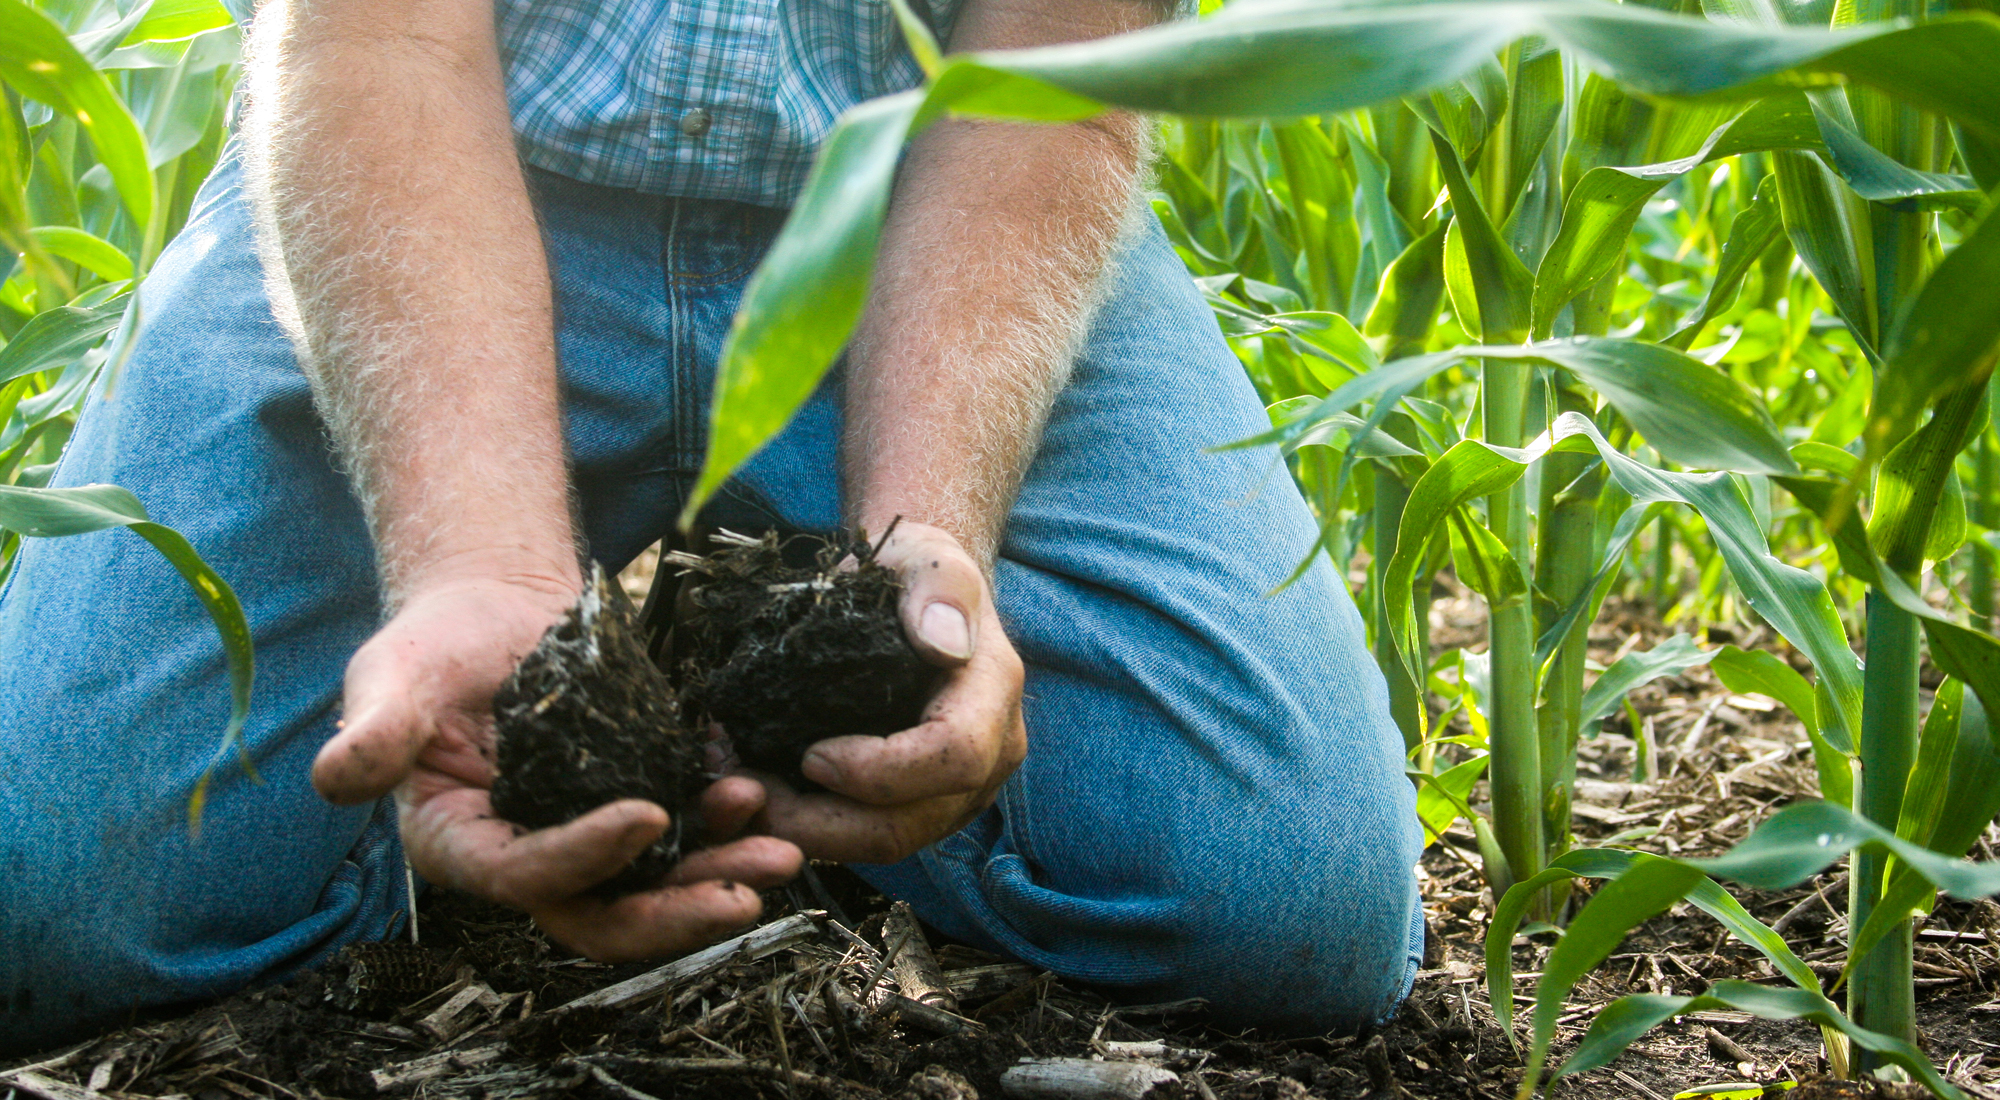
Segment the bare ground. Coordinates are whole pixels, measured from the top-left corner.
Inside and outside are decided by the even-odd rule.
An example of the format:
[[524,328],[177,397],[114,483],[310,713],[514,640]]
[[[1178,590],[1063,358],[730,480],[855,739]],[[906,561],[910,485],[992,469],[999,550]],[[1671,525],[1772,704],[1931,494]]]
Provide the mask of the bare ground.
[[[821,867],[817,891],[801,886],[769,896],[773,925],[707,967],[678,963],[665,978],[643,966],[610,967],[567,956],[518,915],[441,891],[429,892],[419,914],[420,943],[353,948],[319,971],[182,1014],[156,1017],[0,1074],[0,1100],[217,1100],[423,1097],[495,1100],[547,1096],[624,1100],[682,1097],[971,1099],[1018,1095],[1001,1078],[1023,1060],[1076,1059],[1130,1063],[1160,1099],[1297,1100],[1308,1097],[1422,1100],[1512,1097],[1523,1074],[1519,1055],[1498,1027],[1486,992],[1480,940],[1493,902],[1478,876],[1471,835],[1455,831],[1426,853],[1422,876],[1432,947],[1401,1017],[1374,1035],[1285,1038],[1231,1030],[1205,1018],[1199,1005],[1123,1006],[1032,968],[939,942],[934,953],[955,1012],[908,999],[939,997],[907,964],[929,941],[884,927],[887,904],[838,868]],[[1813,793],[1811,758],[1796,724],[1764,698],[1731,695],[1701,668],[1638,691],[1634,706],[1659,751],[1656,779],[1630,783],[1635,747],[1622,715],[1583,747],[1576,813],[1579,844],[1615,842],[1667,854],[1711,855],[1738,840],[1774,808]],[[1911,1097],[1920,1089],[1827,1079],[1815,1028],[1719,1012],[1692,1015],[1654,1030],[1608,1067],[1559,1084],[1557,1095],[1655,1100],[1723,1082],[1802,1082],[1791,1098]],[[1971,1096],[2000,1100],[2000,905],[1943,901],[1918,930],[1917,999],[1925,1048],[1947,1077]],[[1628,992],[1695,993],[1719,979],[1773,980],[1769,964],[1699,912],[1683,905],[1645,925],[1570,997],[1555,1051],[1558,1062],[1604,1005]],[[1735,891],[1756,917],[1780,925],[1794,949],[1829,981],[1843,959],[1844,897],[1836,870],[1789,892]],[[1667,631],[1616,607],[1592,637],[1601,662],[1631,644],[1653,645]],[[1516,1001],[1526,1001],[1552,938],[1515,940]],[[1772,643],[1711,628],[1710,642]],[[2000,829],[1989,829],[1977,858],[1995,859]],[[1432,619],[1441,630],[1458,626],[1448,599]],[[640,994],[604,993],[633,978]]]

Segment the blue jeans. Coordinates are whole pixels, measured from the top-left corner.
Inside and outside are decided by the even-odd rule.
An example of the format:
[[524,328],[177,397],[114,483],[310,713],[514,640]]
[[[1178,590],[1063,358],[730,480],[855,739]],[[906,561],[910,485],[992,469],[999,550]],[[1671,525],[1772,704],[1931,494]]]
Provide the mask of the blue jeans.
[[[1297,584],[1267,597],[1314,543],[1313,520],[1271,452],[1203,452],[1268,424],[1258,400],[1175,254],[1152,224],[1128,238],[1103,305],[1010,518],[995,577],[998,607],[1027,665],[1028,759],[983,818],[902,863],[857,870],[947,934],[1138,1000],[1203,996],[1234,1022],[1307,1030],[1348,1030],[1387,1018],[1407,991],[1422,943],[1412,870],[1420,840],[1384,689],[1343,582],[1323,559]],[[191,786],[212,760],[229,703],[219,643],[198,605],[163,559],[126,530],[27,542],[0,607],[0,1053],[52,1044],[150,1007],[226,993],[313,964],[346,943],[392,934],[408,899],[391,805],[331,807],[310,790],[307,768],[337,718],[344,664],[381,616],[368,536],[295,361],[267,308],[236,156],[219,166],[144,289],[146,329],[114,389],[88,402],[54,483],[116,482],[185,534],[243,599],[260,665],[247,741],[262,782],[220,765],[199,836],[185,827]],[[589,553],[619,568],[668,530],[700,461],[714,362],[745,281],[779,227],[782,213],[744,205],[652,197],[533,175],[557,289],[568,434]],[[768,520],[831,530],[842,517],[834,454],[841,418],[837,380],[737,480],[710,518],[728,527]]]

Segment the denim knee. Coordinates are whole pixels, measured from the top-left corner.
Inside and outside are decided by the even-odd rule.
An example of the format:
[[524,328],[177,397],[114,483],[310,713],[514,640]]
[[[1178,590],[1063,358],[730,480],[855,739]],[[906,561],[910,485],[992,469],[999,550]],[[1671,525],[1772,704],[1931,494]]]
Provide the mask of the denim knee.
[[81,828],[6,828],[0,863],[11,872],[0,880],[0,1057],[17,1056],[133,1021],[148,1010],[223,995],[255,983],[278,980],[352,942],[387,938],[401,926],[408,905],[393,806],[388,800],[344,814],[358,818],[359,841],[348,831],[348,850],[330,849],[322,858],[301,844],[269,843],[282,835],[289,816],[275,798],[268,815],[210,821],[201,838],[194,838],[173,806],[138,822],[104,818]]
[[1238,874],[1217,876],[1209,888],[1214,902],[1190,909],[1180,924],[1187,964],[1173,993],[1207,1000],[1218,1021],[1292,1034],[1353,1032],[1389,1021],[1407,994],[1421,960],[1422,924],[1413,863],[1396,838],[1404,822],[1381,818],[1373,837],[1357,844],[1352,833],[1333,843],[1305,841],[1283,829],[1280,819],[1245,854]]
[[973,826],[894,866],[858,866],[854,869],[887,894],[909,901],[923,918],[953,937],[1033,963],[1129,1003],[1204,998],[1219,1023],[1295,1033],[1350,1032],[1388,1020],[1406,995],[1421,955],[1422,927],[1414,876],[1416,831],[1400,791],[1356,799],[1352,790],[1302,787],[1249,799],[1218,785],[1207,792],[1187,791],[1177,806],[1145,793],[1131,800],[1126,828],[1099,821],[1093,842],[1026,854],[1007,818],[1025,812],[1014,789]]
[[[1159,869],[1159,925],[1110,939],[1098,949],[1111,955],[1152,950],[1169,978],[1150,993],[1163,999],[1202,997],[1220,1022],[1290,1033],[1351,1032],[1389,1020],[1407,992],[1421,954],[1421,924],[1412,945],[1413,914],[1420,923],[1412,852],[1405,836],[1410,829],[1393,798],[1359,806],[1287,792],[1286,797],[1243,808],[1225,848],[1185,846]],[[1343,827],[1327,828],[1326,816],[1345,816]]]

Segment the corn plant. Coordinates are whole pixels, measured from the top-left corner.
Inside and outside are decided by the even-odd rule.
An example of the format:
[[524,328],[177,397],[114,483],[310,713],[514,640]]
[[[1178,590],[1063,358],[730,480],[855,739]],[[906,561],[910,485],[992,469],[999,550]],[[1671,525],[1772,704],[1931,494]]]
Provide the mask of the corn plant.
[[[1589,215],[1608,201],[1596,192],[1623,185],[1626,225],[1642,216],[1634,204],[1675,181],[1705,180],[1719,156],[1709,141],[1691,158],[1593,177],[1594,161],[1659,156],[1697,143],[1716,111],[1643,106],[1602,80],[1564,82],[1558,53],[1538,47],[1500,55],[1484,86],[1462,85],[1320,127],[1312,120],[1270,127],[1264,142],[1240,125],[1187,124],[1164,179],[1166,221],[1213,298],[1226,331],[1262,341],[1245,362],[1281,417],[1310,406],[1342,381],[1376,365],[1371,348],[1337,315],[1307,312],[1256,313],[1260,304],[1284,295],[1316,306],[1331,299],[1317,270],[1289,257],[1313,255],[1308,216],[1281,217],[1286,206],[1312,211],[1333,196],[1361,192],[1362,248],[1339,250],[1357,290],[1346,307],[1391,356],[1440,341],[1456,345],[1480,327],[1480,308],[1463,242],[1495,237],[1460,225],[1504,225],[1508,251],[1544,266],[1542,328],[1602,336],[1615,316],[1635,312],[1642,329],[1688,342],[1735,296],[1736,282],[1720,282],[1693,324],[1671,311],[1614,309],[1618,275],[1604,246],[1580,260],[1575,227],[1563,237],[1565,194]],[[1575,740],[1630,688],[1707,659],[1682,637],[1651,653],[1633,654],[1585,695],[1582,633],[1640,527],[1676,518],[1654,506],[1639,509],[1584,456],[1555,455],[1511,486],[1498,515],[1522,507],[1533,523],[1516,525],[1535,551],[1508,548],[1531,599],[1494,601],[1491,692],[1474,739],[1483,746],[1497,735],[1495,829],[1476,816],[1491,878],[1504,889],[1516,865],[1531,869],[1566,847]],[[1424,677],[1421,594],[1446,545],[1462,560],[1477,546],[1465,505],[1453,507],[1457,535],[1397,544],[1406,502],[1431,463],[1462,433],[1441,414],[1499,413],[1478,387],[1432,385],[1437,403],[1406,404],[1383,423],[1390,436],[1433,444],[1425,456],[1386,453],[1380,434],[1354,449],[1374,461],[1371,502],[1355,512],[1375,532],[1371,592],[1377,649],[1417,771],[1440,797],[1425,800],[1432,831],[1460,805],[1483,760],[1434,778],[1413,687]],[[1325,476],[1323,454],[1299,471],[1326,522],[1328,551],[1341,558],[1341,476]],[[1526,391],[1540,427],[1554,411],[1594,409],[1586,390],[1546,371]],[[1418,179],[1410,193],[1447,189],[1452,202],[1433,211],[1376,182],[1391,162]],[[1201,216],[1258,189],[1271,195],[1268,214],[1250,198],[1247,218]],[[1553,299],[1582,264],[1598,280],[1574,306]],[[1525,671],[1523,610],[1532,603],[1533,671]],[[1401,583],[1414,566],[1415,593],[1387,596],[1388,576]],[[1283,156],[1261,173],[1256,145],[1275,144]],[[1394,273],[1367,308],[1359,300],[1384,269]],[[1437,140],[1412,141],[1409,130],[1422,117]],[[1230,219],[1247,226],[1235,241],[1214,227]],[[1774,219],[1764,221],[1751,247],[1768,245]],[[1722,577],[1718,557],[1705,577],[1710,588]],[[1751,207],[1754,179],[1736,204]],[[1478,587],[1480,569],[1458,570]],[[1493,436],[1468,422],[1463,434]],[[1521,489],[1538,481],[1532,504]]]
[[[839,351],[860,310],[897,153],[910,134],[945,113],[1062,121],[1114,106],[1214,119],[1313,119],[1246,128],[1187,123],[1162,174],[1163,214],[1282,422],[1254,443],[1280,445],[1319,507],[1336,560],[1372,522],[1377,641],[1417,763],[1435,739],[1416,688],[1430,684],[1416,582],[1443,560],[1489,605],[1489,646],[1478,690],[1488,755],[1423,779],[1429,807],[1461,812],[1478,766],[1490,769],[1493,818],[1474,821],[1499,906],[1488,943],[1496,1011],[1511,1012],[1507,948],[1522,918],[1558,915],[1549,888],[1581,876],[1610,878],[1577,913],[1538,986],[1524,1096],[1536,1087],[1564,992],[1640,921],[1686,896],[1771,957],[1793,991],[1721,982],[1702,1002],[1820,1023],[1836,1061],[1891,1064],[1954,1096],[1909,1040],[1907,919],[1939,890],[1968,897],[2000,890],[2000,870],[1958,861],[1994,811],[1996,756],[1978,703],[2000,702],[2000,641],[1931,610],[1914,589],[1919,569],[1956,551],[1966,526],[1948,500],[1955,457],[1983,423],[1985,382],[2000,344],[2000,220],[1987,216],[2000,115],[2000,21],[1989,16],[1713,1],[1701,17],[1642,6],[1533,1],[1490,4],[1244,3],[1201,21],[1075,46],[941,58],[927,42],[925,86],[855,108],[829,139],[795,214],[747,291],[719,374],[709,455],[689,513],[797,407]],[[1826,800],[1785,809],[1728,856],[1704,863],[1566,846],[1575,738],[1652,670],[1713,661],[1725,682],[1783,700],[1807,727]],[[1744,603],[1812,661],[1812,682],[1771,656],[1671,642],[1583,688],[1582,631],[1645,523],[1687,507]],[[1755,277],[1772,315],[1788,369],[1831,373],[1859,448],[1786,439],[1751,385],[1689,353]],[[1842,1013],[1777,937],[1748,917],[1709,876],[1774,887],[1800,880],[1851,851],[1858,854],[1849,1013]],[[1831,537],[1845,586],[1866,585],[1870,662],[1863,673],[1829,584],[1771,553],[1771,485],[1781,486]],[[1610,1008],[1561,1073],[1602,1061],[1647,1028],[1697,1002],[1640,997]],[[1732,214],[1707,267],[1660,248],[1662,214],[1648,206],[1669,186],[1681,205]],[[1919,629],[1937,665],[1973,692],[1918,736],[1915,669]],[[1823,297],[1843,335],[1811,328]],[[1815,283],[1790,277],[1793,252]]]
[[[11,571],[23,537],[56,537],[124,527],[153,545],[184,578],[221,633],[230,670],[233,706],[221,744],[224,753],[237,746],[249,704],[253,667],[249,632],[235,594],[176,530],[152,521],[134,495],[116,486],[45,487],[79,409],[107,374],[114,376],[142,321],[136,288],[168,239],[182,227],[195,192],[217,159],[226,133],[224,118],[235,75],[238,36],[232,18],[216,0],[40,0],[0,0],[0,238],[9,268],[0,283],[0,562],[0,585]],[[189,806],[198,826],[206,779]]]

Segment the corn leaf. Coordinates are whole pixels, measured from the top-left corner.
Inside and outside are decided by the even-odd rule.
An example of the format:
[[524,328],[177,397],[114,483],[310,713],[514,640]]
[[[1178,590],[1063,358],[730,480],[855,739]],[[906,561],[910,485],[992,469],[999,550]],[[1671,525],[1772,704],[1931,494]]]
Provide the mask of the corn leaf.
[[[1795,468],[1764,405],[1731,377],[1674,350],[1637,341],[1602,338],[1577,338],[1537,345],[1516,354],[1542,360],[1573,373],[1602,396],[1664,457],[1687,466],[1753,473],[1785,474]],[[1478,354],[1492,357],[1490,349]]]
[[[1454,218],[1452,232],[1462,246],[1477,308],[1478,326],[1483,340],[1507,342],[1520,340],[1528,334],[1534,278],[1500,236],[1467,179],[1459,156],[1442,134],[1434,134],[1433,142],[1451,199]],[[1463,301],[1464,295],[1454,288],[1454,301]]]
[[1989,213],[1947,254],[1897,320],[1883,347],[1884,365],[1879,375],[1866,433],[1873,446],[1893,445],[1910,429],[1919,413],[1946,393],[1989,375],[2000,352],[2000,327],[1991,322],[2000,312],[2000,217]]
[[84,230],[67,226],[38,226],[29,231],[30,239],[50,255],[78,264],[106,280],[115,282],[133,278],[135,273],[132,260],[111,243]]
[[1600,606],[1618,572],[1622,569],[1626,550],[1637,533],[1650,521],[1660,514],[1663,504],[1636,504],[1625,508],[1615,523],[1601,556],[1599,570],[1582,592],[1538,638],[1534,660],[1538,670],[1546,666],[1556,646],[1567,637],[1578,618]]
[[27,375],[65,367],[77,360],[119,325],[130,298],[124,295],[94,309],[66,306],[44,311],[35,315],[12,340],[0,349],[0,384]]
[[1588,418],[1564,413],[1552,429],[1562,446],[1587,446],[1603,457],[1613,478],[1638,502],[1671,502],[1689,505],[1702,515],[1734,581],[1750,606],[1810,659],[1835,703],[1821,719],[1827,740],[1840,753],[1853,753],[1853,732],[1860,727],[1861,673],[1826,585],[1811,574],[1777,560],[1771,555],[1766,534],[1727,473],[1689,474],[1659,470],[1630,459],[1611,448]]
[[1839,805],[1852,806],[1853,778],[1848,756],[1835,749],[1825,738],[1820,717],[1820,694],[1796,671],[1776,655],[1763,651],[1749,651],[1726,645],[1711,658],[1710,667],[1727,689],[1739,693],[1761,693],[1777,700],[1791,711],[1804,727],[1813,750],[1821,796]]
[[149,41],[185,39],[215,29],[231,25],[234,21],[227,8],[217,0],[153,0],[144,9],[144,17],[119,44],[127,46]]
[[1806,96],[1798,92],[1783,92],[1760,99],[1727,125],[1706,152],[1709,160],[1717,160],[1749,152],[1797,149],[1824,151],[1824,144]]
[[1423,670],[1415,658],[1419,627],[1414,614],[1412,584],[1434,538],[1443,533],[1446,525],[1461,506],[1504,489],[1519,479],[1538,452],[1494,447],[1476,440],[1463,440],[1437,459],[1410,490],[1400,523],[1395,552],[1384,572],[1382,584],[1388,620],[1397,653],[1413,681],[1422,683]]
[[[1950,856],[1961,856],[1970,845],[1951,851],[1929,843],[1945,809],[1951,768],[1959,746],[1964,700],[1963,683],[1949,678],[1940,687],[1921,729],[1916,765],[1911,769],[1895,830],[1896,835]],[[1935,887],[1909,867],[1896,867],[1860,930],[1851,937],[1847,961],[1837,984],[1845,982],[1882,936],[1917,912],[1928,911],[1934,899]],[[1986,792],[1986,806],[1953,806],[1953,813],[1977,815],[1983,808],[1990,811],[1978,820],[1991,821],[1994,812],[2000,812],[2000,792]],[[1977,721],[1984,727],[1983,711]]]
[[[1356,7],[1278,1],[1227,8],[1208,20],[1178,23],[1086,43],[948,58],[926,93],[905,93],[852,109],[825,144],[803,196],[748,291],[719,368],[708,457],[683,520],[789,418],[831,364],[859,315],[896,157],[903,138],[941,111],[1054,121],[1084,118],[1107,105],[1210,116],[1281,117],[1333,113],[1439,88],[1489,65],[1497,49],[1529,35],[1647,95],[1756,97],[1784,88],[1844,78],[1880,86],[1952,119],[1975,136],[2000,136],[2000,68],[1986,62],[2000,46],[2000,19],[1958,14],[1906,29],[1850,28],[1834,31],[1750,28],[1677,17],[1635,7],[1555,0]],[[1492,331],[1514,333],[1515,326],[1487,324]]]
[[1681,900],[1704,878],[1700,870],[1684,863],[1657,857],[1640,857],[1632,867],[1600,888],[1574,917],[1566,933],[1551,949],[1536,987],[1527,1069],[1518,1096],[1524,1100],[1531,1096],[1543,1068],[1566,995],[1583,976],[1598,966],[1624,939],[1629,930]]
[[1225,446],[1232,448],[1285,443],[1311,429],[1317,417],[1329,416],[1386,393],[1401,394],[1452,364],[1471,359],[1536,360],[1573,373],[1605,397],[1663,456],[1689,466],[1781,475],[1797,469],[1761,402],[1730,377],[1677,351],[1635,341],[1587,336],[1528,346],[1472,346],[1392,362],[1336,388],[1312,413],[1266,433]]
[[30,219],[25,202],[27,184],[31,173],[31,148],[28,127],[14,98],[0,89],[0,244],[8,251],[26,251],[30,246]]
[[140,226],[150,225],[154,215],[155,187],[145,139],[127,108],[107,82],[52,21],[21,0],[0,0],[0,77],[22,93],[74,118],[87,130],[128,211]]
[[1833,984],[1834,992],[1850,980],[1857,965],[1862,964],[1882,938],[1907,920],[1930,910],[1935,900],[1936,888],[1913,868],[1898,865],[1892,872],[1881,894],[1870,907],[1868,916],[1859,931],[1850,938],[1845,964]]
[[1419,772],[1410,773],[1418,785],[1416,813],[1426,832],[1426,844],[1436,842],[1458,817],[1469,815],[1468,803],[1472,788],[1485,771],[1490,758],[1482,754],[1462,762],[1437,775]]
[[1503,121],[1504,176],[1499,194],[1486,196],[1503,223],[1512,220],[1525,187],[1538,167],[1565,105],[1562,57],[1547,41],[1532,37],[1520,43],[1514,53],[1509,78],[1509,110]]
[[[1895,831],[1898,836],[1926,846],[1939,818],[1948,784],[1948,770],[1954,757],[1957,744],[1964,697],[1963,682],[1948,678],[1937,690],[1932,707],[1921,726],[1916,763],[1909,775]],[[1866,954],[1862,951],[1852,951],[1856,955]],[[1945,854],[1963,855],[1962,851]]]
[[[1648,200],[1664,186],[1689,171],[1720,156],[1789,147],[1794,136],[1776,123],[1780,116],[1750,113],[1712,130],[1695,150],[1681,158],[1635,167],[1594,167],[1578,181],[1566,201],[1560,232],[1535,274],[1533,320],[1538,340],[1547,337],[1561,308],[1613,270],[1625,251],[1625,243]],[[1739,270],[1724,295],[1731,297],[1743,274]],[[1756,254],[1743,261],[1744,271]],[[1716,151],[1726,145],[1727,154]]]
[[1906,1070],[1938,1096],[1953,1100],[1964,1100],[1964,1094],[1944,1080],[1920,1050],[1905,1041],[1864,1029],[1850,1021],[1833,1003],[1815,989],[1775,989],[1729,978],[1712,984],[1705,994],[1694,996],[1636,995],[1620,998],[1600,1012],[1572,1055],[1553,1073],[1553,1078],[1585,1072],[1606,1064],[1642,1035],[1669,1019],[1689,1012],[1733,1010],[1772,1020],[1804,1019],[1842,1033],[1857,1045]]
[[[1893,835],[1838,807],[1818,801],[1786,808],[1726,855],[1714,860],[1681,861],[1641,853],[1589,850],[1564,854],[1541,876],[1512,888],[1497,907],[1486,942],[1490,994],[1498,1017],[1511,1036],[1511,958],[1507,948],[1535,890],[1565,876],[1617,876],[1573,919],[1569,931],[1551,952],[1536,990],[1533,1040],[1521,1097],[1534,1089],[1567,992],[1635,926],[1683,897],[1719,918],[1738,937],[1761,951],[1799,988],[1781,991],[1743,983],[1718,983],[1710,992],[1749,1012],[1753,1003],[1774,1013],[1770,1018],[1805,1018],[1843,1032],[1865,1048],[1878,1051],[1926,1081],[1938,1080],[1934,1069],[1913,1046],[1857,1028],[1818,992],[1816,976],[1770,929],[1757,922],[1703,873],[1718,873],[1752,882],[1801,881],[1857,846],[1897,843]],[[1660,1013],[1640,1008],[1694,999],[1627,998],[1604,1010],[1578,1049],[1554,1076],[1581,1072],[1602,1065],[1651,1028],[1687,1008]],[[1959,886],[2000,888],[2000,867],[1976,867],[1906,846],[1928,862],[1917,870],[1952,878]]]
[[[215,625],[223,643],[231,685],[231,710],[217,756],[236,751],[244,767],[255,777],[240,737],[248,715],[255,669],[251,637],[240,603],[229,585],[203,561],[185,537],[170,527],[151,521],[138,499],[120,487],[103,485],[41,490],[0,484],[0,527],[28,537],[64,537],[125,526],[154,546],[182,576]],[[191,825],[198,830],[212,766],[199,780],[189,806]]]
[[1733,220],[1709,290],[1696,317],[1660,343],[1665,346],[1686,352],[1715,317],[1732,305],[1748,273],[1782,233],[1782,221],[1778,208],[1776,177],[1766,176],[1760,183],[1750,206],[1737,214]]
[[1823,139],[1825,161],[1858,196],[1873,202],[1928,209],[1947,208],[1975,211],[1984,204],[1985,197],[1968,176],[1920,171],[1903,165],[1876,149],[1813,99],[1812,110]]
[[1798,151],[1781,151],[1770,154],[1783,224],[1797,255],[1803,260],[1865,351],[1872,356],[1882,340],[1875,300],[1875,276],[1867,207],[1819,159]]
[[891,183],[903,145],[925,101],[918,91],[866,102],[845,112],[823,145],[801,197],[767,257],[750,280],[724,346],[712,407],[707,452],[700,478],[679,519],[683,530],[691,526],[702,504],[789,420],[834,362],[864,307]]
[[1715,858],[1687,861],[1708,873],[1765,889],[1784,889],[1797,885],[1859,847],[1886,853],[1905,863],[1946,894],[1967,900],[2000,893],[2000,863],[1975,864],[1946,856],[1905,839],[1851,811],[1828,802],[1818,800],[1792,804],[1779,811],[1728,852]]
[[1940,412],[1916,432],[1895,445],[1877,468],[1873,511],[1867,528],[1872,542],[1888,563],[1910,563],[1941,560],[1956,552],[1966,533],[1965,503],[1953,469],[1954,459],[1970,439],[1968,418],[1977,412],[1960,408],[1961,401],[1939,406]]
[[1922,839],[1927,848],[1948,856],[1962,855],[1972,848],[1988,824],[2000,815],[2000,744],[1993,736],[1988,712],[1976,695],[1964,701],[1954,740],[1952,759],[1947,771],[1947,789],[1928,836]]
[[1648,651],[1627,653],[1600,674],[1583,697],[1578,718],[1580,728],[1588,729],[1616,709],[1627,693],[1664,676],[1674,675],[1710,661],[1713,653],[1697,646],[1688,634],[1676,634]]
[[1748,651],[1727,644],[1714,654],[1709,665],[1728,690],[1741,694],[1754,693],[1766,695],[1786,706],[1808,731],[1816,732],[1819,727],[1811,685],[1795,670],[1774,654],[1759,650]]
[[1986,714],[2000,706],[2000,638],[1954,623],[1923,600],[1906,581],[1884,565],[1864,533],[1851,505],[1843,501],[1844,484],[1808,478],[1779,478],[1778,482],[1827,524],[1829,537],[1839,554],[1843,570],[1887,596],[1897,606],[1919,618],[1929,642],[1932,660],[1943,673],[1961,680],[1977,693]]
[[[1512,1036],[1512,958],[1508,947],[1539,885],[1574,877],[1602,879],[1618,877],[1640,863],[1662,857],[1618,848],[1587,848],[1570,851],[1551,861],[1544,883],[1510,889],[1497,906],[1484,943],[1489,992],[1503,1031]],[[1716,883],[1702,875],[1691,885],[1685,900],[1711,915],[1743,943],[1754,947],[1770,961],[1777,972],[1801,988],[1817,990],[1820,981],[1814,971],[1792,951],[1781,936],[1749,914],[1736,899]]]
[[1628,238],[1646,202],[1677,174],[1610,167],[1592,168],[1577,184],[1567,200],[1559,233],[1534,275],[1532,323],[1536,340],[1549,338],[1559,311],[1577,296],[1604,277],[1624,255]]
[[1451,550],[1456,576],[1485,600],[1491,609],[1521,600],[1527,594],[1528,586],[1521,564],[1498,538],[1476,517],[1468,516],[1466,508],[1460,507],[1451,511],[1448,517],[1451,534]]

